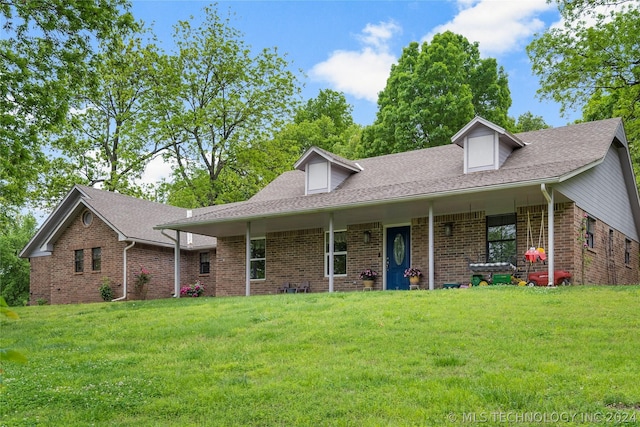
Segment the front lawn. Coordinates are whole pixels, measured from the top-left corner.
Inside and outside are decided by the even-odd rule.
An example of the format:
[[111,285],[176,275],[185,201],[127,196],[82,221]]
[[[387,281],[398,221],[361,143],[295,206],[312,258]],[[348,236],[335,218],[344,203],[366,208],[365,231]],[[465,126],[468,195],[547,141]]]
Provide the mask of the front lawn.
[[229,298],[186,298],[166,300],[16,308],[20,320],[0,319],[0,348],[12,347],[28,357],[28,364],[2,364],[4,386],[0,391],[0,425],[13,426],[325,426],[353,426],[464,425],[474,421],[489,425],[603,425],[616,420],[621,425],[640,425],[640,287],[598,287],[530,288],[493,286],[454,290],[283,295]]

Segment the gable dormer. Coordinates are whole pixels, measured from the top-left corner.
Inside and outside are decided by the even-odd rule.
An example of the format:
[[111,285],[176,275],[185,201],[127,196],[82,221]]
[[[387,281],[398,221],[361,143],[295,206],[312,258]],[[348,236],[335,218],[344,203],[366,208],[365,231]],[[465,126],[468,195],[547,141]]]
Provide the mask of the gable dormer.
[[329,192],[334,190],[352,174],[362,170],[357,163],[347,160],[325,150],[315,147],[310,147],[295,164],[294,168],[305,172],[305,194],[313,194]]
[[451,138],[453,143],[461,146],[464,150],[464,173],[499,169],[506,160],[515,149],[525,146],[526,144],[518,138],[501,127],[483,118],[477,116]]

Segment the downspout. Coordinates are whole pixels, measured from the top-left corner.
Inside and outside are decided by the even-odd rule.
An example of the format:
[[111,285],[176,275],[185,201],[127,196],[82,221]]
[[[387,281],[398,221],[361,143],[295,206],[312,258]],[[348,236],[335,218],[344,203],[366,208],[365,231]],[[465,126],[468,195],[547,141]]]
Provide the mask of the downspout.
[[135,241],[129,245],[124,248],[123,253],[123,296],[112,300],[112,302],[119,301],[126,299],[127,295],[127,251],[135,245]]
[[176,230],[176,238],[173,237],[165,233],[165,229],[161,230],[161,234],[173,241],[175,243],[174,250],[174,298],[180,298],[180,232]]
[[251,263],[251,223],[247,221],[246,226],[245,249],[245,256],[246,260],[245,265],[245,295],[250,297],[250,283],[251,277],[250,279],[251,269],[250,265]]
[[434,230],[433,207],[433,202],[430,202],[429,207],[429,243],[428,241],[429,249],[429,281],[428,285],[430,290],[434,290],[434,267],[435,263],[434,254]]
[[552,188],[547,189],[543,182],[541,185],[541,191],[547,202],[547,209],[548,217],[547,221],[548,227],[548,251],[547,255],[548,265],[548,286],[553,286],[555,283],[555,278],[554,273],[555,269],[554,260],[554,239],[555,241],[554,232],[554,196]]

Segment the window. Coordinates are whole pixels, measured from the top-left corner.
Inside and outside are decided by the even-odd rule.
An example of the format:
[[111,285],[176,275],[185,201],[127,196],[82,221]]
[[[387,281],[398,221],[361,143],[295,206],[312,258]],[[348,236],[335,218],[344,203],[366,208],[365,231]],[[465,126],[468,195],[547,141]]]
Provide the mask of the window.
[[[334,270],[333,274],[336,275],[346,276],[347,268],[347,231],[334,231]],[[325,275],[329,277],[329,232],[325,232]]]
[[200,262],[199,273],[202,274],[209,274],[210,272],[210,264],[209,253],[207,252],[202,252],[199,254]]
[[85,226],[87,226],[91,225],[93,218],[93,216],[91,212],[89,211],[85,211],[82,216],[82,221]]
[[83,257],[84,253],[83,249],[79,249],[81,250],[75,250],[74,253],[74,271],[77,272],[83,272],[84,268],[83,261],[84,255]]
[[624,256],[625,260],[625,264],[629,265],[630,263],[631,265],[631,242],[629,239],[625,239],[625,254]]
[[260,280],[265,279],[266,275],[266,238],[259,238],[257,239],[252,239],[250,245],[250,279],[255,280]]
[[614,231],[611,229],[609,229],[608,252],[609,251],[609,256],[613,257],[614,253]]
[[487,262],[509,262],[517,266],[516,243],[516,214],[505,214],[507,215],[488,216],[486,221],[487,225]]
[[97,248],[92,248],[92,271],[100,271],[101,269],[101,248],[99,247]]
[[594,243],[595,225],[596,221],[594,218],[588,217],[587,216],[586,220],[585,245],[592,250],[594,247]]

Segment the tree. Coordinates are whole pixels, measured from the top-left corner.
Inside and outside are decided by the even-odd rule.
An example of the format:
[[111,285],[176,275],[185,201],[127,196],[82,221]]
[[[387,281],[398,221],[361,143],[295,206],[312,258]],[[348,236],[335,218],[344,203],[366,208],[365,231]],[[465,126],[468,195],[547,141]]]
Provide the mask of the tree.
[[[631,152],[638,172],[640,148],[635,146],[640,138],[640,48],[638,41],[638,29],[640,25],[640,10],[637,2],[605,0],[560,1],[560,10],[565,20],[564,28],[553,28],[535,38],[527,48],[534,74],[539,77],[541,86],[538,92],[540,96],[560,103],[563,112],[582,109],[583,121],[621,116],[624,120],[626,133],[631,144]],[[602,12],[604,6],[618,6]]]
[[378,155],[446,144],[450,142],[450,137],[477,114],[507,128],[510,123],[507,113],[511,103],[506,74],[493,58],[481,59],[477,43],[472,44],[464,37],[448,31],[434,36],[431,43],[425,42],[420,46],[417,42],[412,42],[404,50],[397,64],[393,65],[385,89],[379,94],[377,118],[373,125],[365,129],[363,140],[369,155]]
[[[299,93],[296,77],[288,68],[288,62],[273,49],[265,49],[254,55],[240,38],[241,34],[229,25],[229,20],[223,21],[212,8],[204,8],[205,16],[201,27],[194,29],[188,21],[179,21],[175,32],[177,52],[160,64],[155,78],[158,131],[157,138],[170,146],[170,155],[176,161],[175,180],[194,192],[199,207],[220,203],[224,188],[223,176],[246,177],[261,164],[266,166],[271,160],[262,154],[269,151],[263,146],[291,115],[296,104],[295,96]],[[202,171],[206,173],[206,186],[198,185],[196,181],[203,176]]]
[[38,190],[43,202],[58,200],[75,182],[91,186],[99,184],[106,190],[140,197],[145,194],[135,180],[140,178],[146,166],[151,159],[164,151],[168,147],[153,141],[151,130],[151,73],[159,56],[153,45],[143,46],[140,38],[135,34],[115,34],[102,43],[93,61],[93,71],[97,77],[93,85],[79,90],[71,100],[72,107],[60,133],[52,137],[51,147],[57,150],[49,165],[50,169],[65,173],[43,173],[43,182]]
[[0,235],[0,296],[4,298],[9,305],[14,306],[23,305],[29,298],[30,266],[28,260],[19,258],[18,254],[36,232],[36,219],[31,215],[19,215],[7,223]]
[[354,141],[360,141],[361,127],[354,123],[352,115],[353,106],[349,105],[343,93],[327,89],[320,91],[317,97],[310,99],[296,111],[293,123],[289,123],[276,137],[279,147],[290,147],[291,157],[287,169],[310,147],[315,146],[345,157],[354,158],[358,157],[358,146],[354,145]]
[[298,124],[304,121],[312,122],[320,119],[324,116],[329,118],[334,125],[338,133],[342,132],[350,126],[354,124],[352,115],[353,107],[349,105],[344,94],[330,89],[320,90],[316,98],[309,99],[305,105],[297,110],[294,120],[294,122]]
[[71,2],[65,0],[27,1],[6,0],[0,3],[0,13],[3,17],[3,36],[0,40],[0,76],[0,155],[0,221],[6,220],[9,208],[24,205],[28,194],[28,188],[35,178],[42,160],[41,138],[64,121],[68,108],[70,95],[91,81],[93,75],[87,72],[87,64],[91,54],[91,42],[104,38],[114,30],[134,25],[131,15],[127,11],[128,3],[124,0],[98,0]]
[[538,130],[545,129],[550,127],[544,120],[542,116],[534,116],[531,112],[527,112],[522,114],[518,117],[517,121],[514,127],[514,132],[525,132]]

